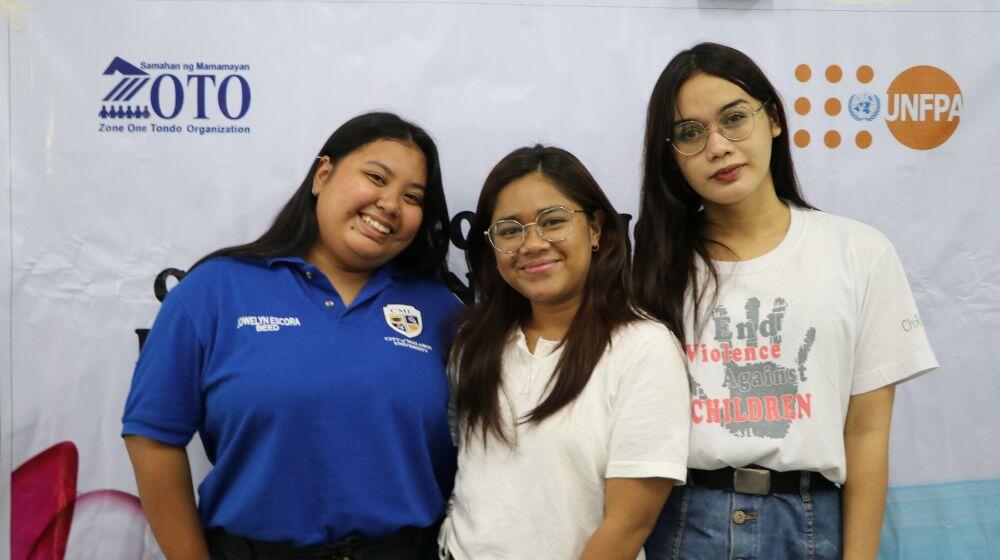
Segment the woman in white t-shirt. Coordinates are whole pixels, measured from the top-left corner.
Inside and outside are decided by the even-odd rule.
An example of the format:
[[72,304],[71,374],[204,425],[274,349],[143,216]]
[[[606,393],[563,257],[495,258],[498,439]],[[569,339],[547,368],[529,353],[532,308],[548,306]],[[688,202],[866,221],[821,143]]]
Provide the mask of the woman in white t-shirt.
[[688,444],[688,385],[679,343],[666,327],[637,313],[631,293],[627,229],[587,169],[572,154],[554,147],[535,146],[516,150],[499,162],[486,179],[470,229],[467,257],[476,299],[467,311],[453,347],[454,431],[459,450],[459,466],[451,506],[441,533],[442,556],[463,560],[576,560],[632,560],[642,557],[641,549],[674,482],[684,481]]
[[729,47],[705,42],[672,58],[655,85],[648,109],[641,208],[636,233],[635,275],[640,304],[675,330],[683,341],[692,384],[689,483],[672,495],[646,547],[648,558],[876,558],[886,499],[889,430],[895,384],[937,367],[899,259],[887,239],[869,226],[814,210],[799,193],[791,159],[787,121],[778,93],[750,57]]

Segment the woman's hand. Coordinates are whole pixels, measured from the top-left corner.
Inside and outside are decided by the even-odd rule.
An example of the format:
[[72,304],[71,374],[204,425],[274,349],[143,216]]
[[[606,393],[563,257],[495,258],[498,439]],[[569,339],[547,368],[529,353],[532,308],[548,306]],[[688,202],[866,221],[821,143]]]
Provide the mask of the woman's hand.
[[143,436],[128,435],[124,439],[135,473],[140,499],[148,522],[159,545],[167,560],[210,560],[210,555],[198,517],[194,496],[191,472],[185,448],[163,443]]
[[894,397],[894,386],[890,385],[876,390],[851,397],[845,427],[844,438],[847,466],[847,477],[844,485],[842,498],[843,518],[843,548],[845,560],[876,560],[886,501],[888,477],[888,443]]
[[605,495],[605,513],[604,520],[589,540],[579,560],[635,560],[652,529],[665,503],[673,484],[673,480],[662,478],[612,478],[607,480]]

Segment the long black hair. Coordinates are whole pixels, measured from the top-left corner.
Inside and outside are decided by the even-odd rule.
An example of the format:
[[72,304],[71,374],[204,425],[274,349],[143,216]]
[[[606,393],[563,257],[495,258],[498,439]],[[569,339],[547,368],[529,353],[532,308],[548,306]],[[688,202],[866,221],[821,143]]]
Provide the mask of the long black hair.
[[[703,223],[702,200],[686,181],[676,163],[674,150],[667,141],[674,126],[678,91],[687,80],[699,73],[715,76],[736,84],[754,98],[766,103],[768,116],[779,124],[782,132],[773,140],[770,167],[777,195],[780,199],[803,208],[811,208],[800,192],[791,157],[787,119],[779,94],[760,68],[745,54],[735,49],[715,43],[701,43],[676,55],[666,66],[655,85],[649,102],[644,145],[643,176],[639,216],[635,230],[636,244],[634,271],[637,296],[642,307],[653,316],[667,324],[681,340],[685,341],[684,312],[685,296],[692,297],[695,325],[703,298],[711,286],[718,286],[718,276],[706,248],[707,241],[701,234]],[[696,262],[700,257],[708,270],[708,284],[699,286]]]
[[272,225],[257,239],[249,243],[217,250],[199,260],[192,268],[212,258],[222,256],[268,258],[291,256],[305,257],[318,240],[319,226],[316,214],[316,198],[312,191],[314,177],[323,156],[328,157],[331,164],[335,165],[350,153],[378,140],[394,140],[412,144],[421,150],[426,161],[427,177],[421,225],[413,241],[393,260],[411,272],[434,276],[444,281],[447,275],[448,225],[449,218],[444,194],[438,153],[435,143],[422,128],[391,113],[383,112],[371,112],[352,118],[333,132],[321,149],[313,158],[308,172],[300,185],[277,215]]
[[502,385],[502,353],[510,334],[532,313],[529,300],[509,286],[499,275],[495,251],[482,234],[489,228],[498,197],[503,189],[518,179],[536,173],[580,206],[592,220],[599,210],[604,216],[600,242],[589,267],[581,304],[562,343],[563,351],[557,364],[550,393],[524,420],[531,423],[542,421],[573,401],[585,387],[617,327],[638,318],[631,290],[629,241],[625,225],[593,177],[576,157],[562,149],[537,145],[516,150],[502,159],[493,169],[485,181],[471,225],[466,256],[476,301],[464,311],[453,349],[457,367],[456,410],[468,436],[480,432],[485,446],[489,433],[509,443],[509,435],[501,421],[499,393]]

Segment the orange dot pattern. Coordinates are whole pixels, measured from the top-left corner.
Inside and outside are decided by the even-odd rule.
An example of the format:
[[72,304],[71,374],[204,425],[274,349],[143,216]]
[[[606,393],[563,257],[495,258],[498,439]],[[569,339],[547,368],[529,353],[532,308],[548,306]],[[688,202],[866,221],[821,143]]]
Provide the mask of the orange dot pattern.
[[805,130],[799,130],[794,133],[793,140],[795,145],[800,148],[804,148],[808,146],[811,140],[809,132]]
[[857,68],[856,77],[859,83],[866,84],[872,81],[874,74],[874,70],[869,65],[863,65]]
[[867,131],[861,131],[857,133],[855,138],[855,142],[858,148],[862,149],[866,149],[871,146],[872,142],[872,135]]
[[841,79],[843,75],[842,69],[837,65],[831,65],[827,67],[825,74],[827,80],[831,83],[838,83]]
[[811,77],[812,72],[810,67],[805,64],[801,64],[796,67],[795,72],[795,76],[798,81],[803,82],[807,82]]
[[[835,97],[828,97],[823,104],[824,113],[834,118],[844,111],[843,101]],[[825,67],[824,76],[827,82],[833,84],[840,83],[844,76],[844,69],[835,63]],[[874,78],[874,70],[871,66],[865,64],[857,67],[854,73],[857,82],[861,84],[869,84]],[[863,130],[854,134],[854,144],[861,150],[867,149],[873,144],[873,137],[870,131]],[[839,147],[842,143],[841,131],[836,130],[827,130],[823,136],[823,144],[831,149]],[[810,131],[801,128],[795,132],[792,138],[794,145],[800,148],[806,148],[812,142]],[[794,76],[800,83],[807,83],[812,77],[812,68],[807,64],[802,63],[795,67]],[[794,110],[799,115],[808,115],[812,109],[812,101],[807,97],[802,96],[796,99],[794,103]]]
[[805,115],[809,113],[811,109],[811,103],[808,98],[800,97],[795,102],[794,107],[797,114],[801,115]]
[[828,115],[833,116],[840,114],[842,108],[841,103],[837,98],[830,98],[825,102],[824,109]]

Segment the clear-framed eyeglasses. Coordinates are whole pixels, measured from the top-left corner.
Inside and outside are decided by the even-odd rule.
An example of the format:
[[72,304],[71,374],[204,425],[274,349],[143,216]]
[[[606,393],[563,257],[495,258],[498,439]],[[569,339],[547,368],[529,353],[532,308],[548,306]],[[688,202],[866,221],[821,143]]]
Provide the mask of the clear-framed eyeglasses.
[[715,122],[706,126],[700,122],[692,120],[681,121],[675,124],[671,136],[667,140],[678,153],[685,155],[694,155],[700,152],[706,146],[709,135],[709,129],[714,126],[721,135],[731,141],[740,141],[746,139],[752,134],[755,124],[755,117],[768,105],[770,99],[761,104],[759,108],[754,110],[744,103],[728,108],[720,112]]
[[566,240],[573,231],[573,216],[578,213],[587,213],[582,210],[573,210],[563,206],[554,206],[541,211],[533,222],[523,224],[513,219],[500,220],[493,224],[483,233],[496,251],[505,254],[513,254],[522,246],[527,237],[527,229],[534,225],[540,237],[552,243],[557,243]]

